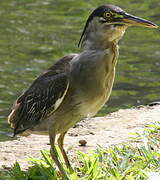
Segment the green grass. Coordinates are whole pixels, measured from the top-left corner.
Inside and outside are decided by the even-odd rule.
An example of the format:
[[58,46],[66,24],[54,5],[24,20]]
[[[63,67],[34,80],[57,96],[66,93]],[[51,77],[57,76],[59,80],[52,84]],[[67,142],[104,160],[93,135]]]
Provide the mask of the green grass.
[[[64,167],[68,176],[68,180],[144,180],[149,178],[150,174],[160,175],[160,123],[152,124],[146,126],[143,132],[139,133],[135,133],[134,135],[128,143],[111,146],[107,148],[102,148],[98,146],[97,149],[86,154],[87,153],[78,152],[77,157],[77,161],[76,165],[73,165],[73,173],[71,173]],[[42,151],[43,159],[38,159],[30,158],[32,165],[27,171],[23,171],[17,162],[12,169],[0,172],[0,180],[56,180],[60,179],[60,175],[53,161],[52,160],[48,151]]]

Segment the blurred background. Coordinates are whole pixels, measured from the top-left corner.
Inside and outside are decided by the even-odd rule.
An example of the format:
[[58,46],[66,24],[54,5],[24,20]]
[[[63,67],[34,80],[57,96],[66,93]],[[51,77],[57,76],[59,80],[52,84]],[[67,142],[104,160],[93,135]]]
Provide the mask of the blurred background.
[[[152,21],[155,23],[160,25],[160,0],[123,0],[123,4],[121,0],[109,0],[105,1],[99,0],[41,0],[6,0],[4,1],[0,1],[0,140],[4,139],[3,133],[10,130],[6,120],[13,103],[16,99],[31,83],[41,72],[53,64],[54,61],[67,54],[79,52],[78,42],[84,26],[89,14],[98,6],[107,3],[117,5],[119,6],[128,12],[138,16]],[[120,43],[120,54],[117,69],[116,78],[110,100],[99,113],[98,116],[102,116],[122,108],[127,108],[156,101],[160,101],[160,30],[134,27],[128,29],[123,39]]]

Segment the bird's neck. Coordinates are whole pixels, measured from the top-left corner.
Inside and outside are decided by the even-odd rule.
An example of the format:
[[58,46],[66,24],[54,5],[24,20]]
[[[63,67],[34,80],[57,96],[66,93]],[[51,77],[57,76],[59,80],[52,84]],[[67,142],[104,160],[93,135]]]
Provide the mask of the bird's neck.
[[92,35],[87,35],[89,36],[85,37],[84,38],[81,45],[81,51],[90,50],[105,50],[113,47],[113,45],[114,43],[114,46],[118,46],[119,39],[110,40],[106,37],[105,39],[105,37],[95,36],[94,34],[90,34]]
[[[103,38],[95,36],[85,36],[83,40],[81,46],[81,51],[83,52],[88,51],[95,52],[93,53],[97,52],[96,55],[97,56],[99,55],[100,56],[99,59],[101,59],[104,63],[105,68],[107,65],[107,69],[109,67],[112,67],[110,68],[112,71],[115,66],[116,65],[119,53],[119,48],[118,43],[120,39],[119,38],[115,39],[112,39],[112,40],[106,37],[107,38]],[[99,54],[98,52],[99,50]]]
[[97,25],[93,24],[95,23],[90,23],[89,27],[86,30],[83,37],[81,45],[81,50],[90,50],[88,49],[95,50],[103,50],[107,49],[112,48],[113,44],[116,45],[118,45],[119,40],[123,37],[124,34],[127,27],[128,26],[120,26],[116,27],[113,25],[110,26],[105,29],[102,28]]

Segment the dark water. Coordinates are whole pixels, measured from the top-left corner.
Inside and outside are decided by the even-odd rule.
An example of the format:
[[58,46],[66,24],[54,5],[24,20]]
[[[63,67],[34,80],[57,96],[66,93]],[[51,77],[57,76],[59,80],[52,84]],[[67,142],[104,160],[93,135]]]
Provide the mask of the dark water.
[[[9,130],[8,126],[6,122],[6,118],[10,111],[12,104],[24,89],[29,86],[32,81],[36,77],[45,69],[51,65],[53,61],[66,54],[74,52],[79,52],[77,45],[81,33],[86,19],[91,11],[100,4],[104,4],[106,1],[96,0],[81,0],[77,1],[71,0],[7,0],[3,1],[0,1],[0,134]],[[121,108],[127,108],[135,105],[144,104],[154,101],[160,101],[160,95],[160,30],[141,28],[130,28],[127,31],[123,39],[120,43],[120,55],[117,67],[116,79],[110,100],[98,115],[103,115]],[[123,3],[118,0],[108,0],[107,3],[109,3],[118,5],[127,11],[138,16],[148,19],[160,25],[160,4],[159,0],[135,1],[137,0],[123,0]]]

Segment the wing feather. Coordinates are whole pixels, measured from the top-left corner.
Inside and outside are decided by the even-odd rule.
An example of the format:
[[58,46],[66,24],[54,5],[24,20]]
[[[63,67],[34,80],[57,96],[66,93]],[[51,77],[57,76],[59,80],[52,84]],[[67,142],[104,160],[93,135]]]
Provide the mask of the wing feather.
[[68,90],[69,86],[69,82],[68,75],[70,68],[70,63],[69,63],[75,55],[75,54],[67,56],[66,56],[59,60],[44,73],[35,80],[32,84],[29,89],[24,92],[17,100],[13,109],[8,118],[8,120],[11,125],[14,129],[14,134],[17,134],[22,132],[28,129],[33,127],[38,124],[42,121],[52,112],[52,113],[59,107],[63,100]]

